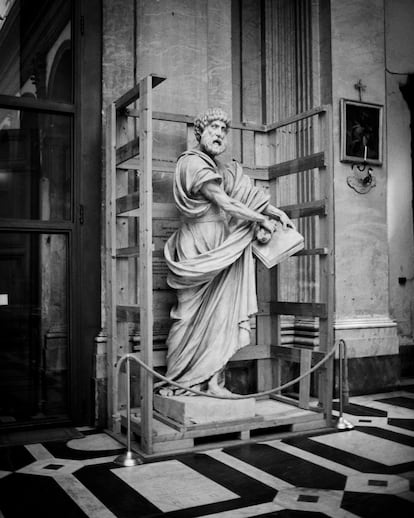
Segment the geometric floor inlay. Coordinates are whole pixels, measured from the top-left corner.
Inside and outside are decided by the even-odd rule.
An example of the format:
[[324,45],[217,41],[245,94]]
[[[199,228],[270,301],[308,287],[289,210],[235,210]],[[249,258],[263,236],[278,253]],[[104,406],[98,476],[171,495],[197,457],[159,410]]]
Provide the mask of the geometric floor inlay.
[[88,428],[81,438],[0,447],[0,518],[17,518],[33,516],[79,518],[159,518],[166,513],[175,518],[246,518],[250,517],[285,518],[325,517],[334,518],[399,518],[414,516],[414,432],[413,393],[402,392],[350,398],[351,415],[346,412],[342,415],[354,425],[354,429],[317,431],[287,439],[263,437],[250,443],[228,445],[224,448],[220,445],[200,451],[174,455],[132,467],[122,467],[113,461],[125,446],[100,430]]
[[327,490],[295,487],[291,489],[284,489],[278,492],[273,501],[276,504],[286,509],[320,512],[329,512],[328,516],[338,516],[343,496],[343,491],[335,490]]
[[67,444],[68,447],[75,450],[91,451],[110,450],[114,450],[118,449],[122,450],[124,446],[114,439],[103,433],[99,434],[95,434],[78,439],[74,439],[70,440]]
[[347,491],[366,493],[395,494],[403,493],[409,490],[409,482],[408,480],[395,475],[375,474],[364,474],[362,475],[354,475],[348,477],[345,489]]
[[414,448],[387,439],[381,438],[355,430],[344,433],[312,437],[311,440],[327,445],[352,454],[360,456],[387,466],[391,466],[414,461]]
[[18,470],[19,473],[33,474],[38,475],[55,477],[57,474],[58,476],[67,475],[73,473],[79,469],[83,466],[82,462],[78,461],[70,460],[66,459],[48,458],[50,459],[40,460],[36,461]]
[[239,496],[176,460],[155,463],[125,468],[116,468],[111,471],[150,501],[153,504],[164,512],[168,512],[239,498]]

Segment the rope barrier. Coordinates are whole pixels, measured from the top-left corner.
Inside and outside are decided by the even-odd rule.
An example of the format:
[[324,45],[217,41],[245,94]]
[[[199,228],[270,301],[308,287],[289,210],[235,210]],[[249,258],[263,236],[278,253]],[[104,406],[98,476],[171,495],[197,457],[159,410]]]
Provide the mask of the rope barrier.
[[233,394],[231,397],[227,396],[211,394],[187,387],[168,378],[155,371],[132,353],[128,353],[121,357],[117,363],[117,377],[121,366],[126,359],[130,358],[137,362],[140,366],[153,376],[176,387],[195,394],[216,399],[243,399],[256,398],[269,395],[273,393],[281,391],[288,387],[297,383],[314,372],[327,362],[335,352],[338,345],[341,340],[337,341],[327,355],[307,371],[296,378],[286,383],[274,388],[264,391],[245,395],[237,394]]

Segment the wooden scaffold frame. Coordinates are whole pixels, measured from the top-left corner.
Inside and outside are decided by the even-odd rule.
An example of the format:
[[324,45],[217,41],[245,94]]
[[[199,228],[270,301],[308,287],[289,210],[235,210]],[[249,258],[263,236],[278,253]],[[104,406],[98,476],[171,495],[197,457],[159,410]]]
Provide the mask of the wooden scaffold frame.
[[[109,431],[122,439],[122,430],[125,426],[125,414],[120,407],[122,400],[119,361],[126,353],[133,353],[152,370],[165,366],[165,350],[154,349],[153,337],[154,321],[153,258],[162,256],[162,249],[154,249],[153,218],[175,218],[177,209],[169,204],[153,203],[152,181],[154,164],[158,162],[153,155],[153,120],[180,123],[190,129],[194,118],[187,115],[154,112],[152,108],[153,89],[166,79],[150,74],[124,95],[109,105],[106,114],[106,302],[108,342],[107,358]],[[258,268],[259,297],[259,313],[257,319],[257,343],[246,347],[236,354],[235,361],[255,360],[258,380],[258,391],[267,390],[282,383],[281,366],[286,361],[298,365],[301,376],[329,354],[334,346],[333,327],[334,295],[333,246],[332,116],[331,106],[321,106],[274,124],[264,125],[233,123],[231,127],[234,155],[239,154],[244,170],[255,182],[272,184],[282,177],[317,170],[317,198],[279,207],[292,218],[316,217],[318,222],[318,246],[308,246],[296,255],[318,258],[319,300],[310,302],[279,301],[278,267],[268,271]],[[252,440],[287,432],[292,433],[331,426],[333,379],[333,354],[319,371],[317,404],[311,404],[311,376],[300,379],[297,397],[272,393],[265,402],[258,400],[258,405],[278,405],[276,413],[266,411],[255,419],[245,422],[214,423],[207,425],[182,426],[153,412],[153,375],[145,369],[139,370],[139,401],[135,396],[132,428],[137,439],[135,447],[144,456],[160,455],[166,452],[197,449],[199,440],[228,434],[229,440]],[[278,139],[277,131],[300,126],[311,126],[313,144],[286,160],[275,162],[265,148],[270,139]],[[318,319],[319,338],[316,347],[283,344],[281,315]],[[134,352],[131,344],[130,323],[139,321],[139,351]],[[139,230],[139,243],[129,244],[128,221]],[[173,174],[176,156],[162,164],[164,170]],[[138,178],[139,188],[135,189],[127,175],[133,170]],[[135,300],[131,302],[130,287],[133,278]],[[280,411],[282,404],[294,411]],[[139,104],[137,109],[130,106],[135,103]]]

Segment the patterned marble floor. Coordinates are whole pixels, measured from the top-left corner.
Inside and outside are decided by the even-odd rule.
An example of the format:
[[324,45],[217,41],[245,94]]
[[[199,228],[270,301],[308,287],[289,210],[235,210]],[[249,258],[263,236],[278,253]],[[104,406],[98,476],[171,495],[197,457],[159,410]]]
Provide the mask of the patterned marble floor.
[[109,436],[91,429],[81,429],[83,438],[0,448],[0,518],[23,518],[34,516],[45,518],[71,518],[86,517],[97,518],[202,517],[207,518],[278,517],[282,518],[317,517],[374,517],[401,518],[414,516],[414,390],[408,387],[405,391],[351,398],[344,417],[354,425],[353,429],[250,444],[181,455],[129,468],[120,467],[112,461],[124,448]]

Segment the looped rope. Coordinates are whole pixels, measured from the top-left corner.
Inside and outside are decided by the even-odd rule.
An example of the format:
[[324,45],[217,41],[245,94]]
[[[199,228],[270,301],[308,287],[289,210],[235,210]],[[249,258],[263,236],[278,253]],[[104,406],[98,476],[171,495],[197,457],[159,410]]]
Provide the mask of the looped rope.
[[195,394],[216,399],[243,399],[256,398],[272,394],[272,393],[279,392],[290,386],[295,384],[314,372],[327,362],[330,357],[334,354],[339,343],[346,344],[342,339],[335,343],[329,353],[311,368],[296,378],[286,383],[274,388],[264,391],[256,393],[244,395],[238,394],[233,394],[231,397],[211,394],[187,387],[168,378],[160,374],[151,368],[140,359],[132,353],[128,353],[121,357],[117,363],[117,374],[118,376],[121,364],[127,359],[132,359],[138,363],[144,369],[155,377],[176,387]]

